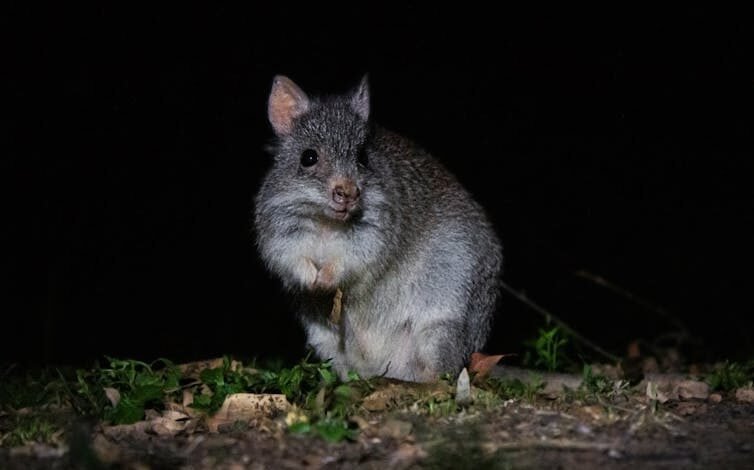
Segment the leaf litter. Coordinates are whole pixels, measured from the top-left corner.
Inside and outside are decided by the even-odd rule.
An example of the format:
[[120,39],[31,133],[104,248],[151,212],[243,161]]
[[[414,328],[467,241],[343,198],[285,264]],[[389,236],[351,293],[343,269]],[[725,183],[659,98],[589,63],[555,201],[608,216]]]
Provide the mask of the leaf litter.
[[[728,378],[738,372],[728,365],[717,382],[711,374],[705,380],[688,374],[647,374],[637,385],[602,373],[615,373],[610,367],[587,367],[581,375],[525,370],[498,364],[502,356],[480,356],[458,377],[446,377],[432,384],[415,384],[381,378],[340,382],[326,364],[304,361],[291,368],[268,369],[246,366],[227,357],[177,366],[165,360],[150,364],[112,359],[102,368],[81,372],[59,386],[57,400],[42,406],[18,407],[3,403],[0,419],[0,468],[67,468],[88,460],[104,465],[179,468],[231,468],[254,465],[260,468],[371,468],[388,465],[392,468],[535,468],[553,466],[568,468],[599,466],[626,468],[640,463],[647,469],[675,463],[691,469],[726,462],[732,466],[753,461],[754,423],[751,384]],[[25,424],[28,416],[57,417],[57,424],[47,426]],[[711,394],[715,383],[729,386]]]

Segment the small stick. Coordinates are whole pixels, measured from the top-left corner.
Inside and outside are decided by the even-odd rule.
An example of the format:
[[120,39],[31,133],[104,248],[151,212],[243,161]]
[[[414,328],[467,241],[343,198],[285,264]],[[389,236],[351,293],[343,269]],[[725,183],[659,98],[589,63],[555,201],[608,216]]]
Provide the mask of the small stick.
[[621,361],[618,357],[608,352],[579,333],[569,326],[563,321],[542,307],[527,298],[525,294],[520,293],[501,281],[502,287],[512,295],[525,304],[558,326],[565,332],[577,340],[601,355],[615,363]]
[[600,276],[584,270],[575,271],[575,276],[582,278],[609,290],[618,295],[623,297],[645,309],[653,312],[668,320],[686,336],[687,331],[685,325],[676,317],[672,315],[665,309],[652,303],[613,283]]

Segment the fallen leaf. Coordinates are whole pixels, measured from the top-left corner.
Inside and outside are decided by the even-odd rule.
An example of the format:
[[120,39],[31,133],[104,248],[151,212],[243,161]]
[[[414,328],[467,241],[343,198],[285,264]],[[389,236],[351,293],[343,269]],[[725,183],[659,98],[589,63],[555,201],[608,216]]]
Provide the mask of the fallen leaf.
[[383,411],[387,409],[391,406],[391,398],[381,393],[375,392],[364,398],[362,402],[362,407],[368,411]]
[[385,383],[380,383],[374,391],[363,399],[361,405],[366,411],[382,411],[397,406],[408,406],[412,401],[432,399],[438,401],[448,400],[452,395],[452,388],[447,382],[443,381],[424,383],[412,383],[396,381],[389,381]]
[[206,412],[189,406],[185,406],[177,403],[171,402],[164,402],[165,409],[168,410],[180,412],[187,415],[191,418],[199,418],[206,415]]
[[691,399],[699,399],[706,400],[709,396],[709,385],[705,382],[690,380],[684,380],[678,383],[678,396],[682,399],[686,400]]
[[232,423],[236,421],[249,421],[256,418],[269,418],[279,414],[287,412],[291,406],[284,394],[260,394],[238,393],[227,396],[223,404],[216,414],[207,419],[207,424],[209,431],[214,433],[218,432],[218,427],[223,424]]
[[471,356],[469,367],[469,371],[475,374],[475,379],[487,376],[498,362],[504,357],[512,356],[515,354],[489,355],[475,351]]
[[150,421],[151,427],[151,431],[160,436],[174,436],[182,432],[191,432],[196,428],[197,419],[191,419],[190,416],[183,412],[172,410],[164,410],[163,415],[155,418]]

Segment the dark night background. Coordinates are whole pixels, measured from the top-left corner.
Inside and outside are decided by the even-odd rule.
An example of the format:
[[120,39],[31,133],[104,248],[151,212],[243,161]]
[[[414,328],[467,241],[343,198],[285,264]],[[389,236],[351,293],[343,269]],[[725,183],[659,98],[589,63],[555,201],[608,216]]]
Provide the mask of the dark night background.
[[[255,253],[249,222],[253,196],[270,159],[263,149],[271,137],[265,104],[273,75],[286,74],[309,93],[344,91],[369,72],[374,120],[419,142],[447,165],[488,210],[506,247],[505,281],[611,351],[621,355],[631,340],[653,341],[685,324],[694,340],[679,345],[688,360],[753,357],[754,325],[751,293],[753,186],[751,17],[742,13],[681,7],[672,11],[442,11],[409,3],[397,9],[348,7],[337,14],[291,7],[186,7],[143,10],[132,6],[36,11],[20,8],[3,13],[4,65],[3,172],[10,188],[3,226],[7,236],[0,361],[31,363],[88,362],[104,354],[137,358],[203,359],[227,353],[250,357],[301,358],[304,338],[274,280],[265,273]],[[512,296],[505,296],[487,352],[518,352],[544,320]],[[667,312],[668,318],[576,275],[581,269],[604,278]]]

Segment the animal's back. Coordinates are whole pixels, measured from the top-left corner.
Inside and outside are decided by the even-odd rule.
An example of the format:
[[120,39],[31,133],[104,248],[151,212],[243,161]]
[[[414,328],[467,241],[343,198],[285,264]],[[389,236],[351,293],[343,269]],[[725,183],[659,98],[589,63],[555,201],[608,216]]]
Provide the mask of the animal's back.
[[[396,196],[390,203],[396,206],[384,214],[382,229],[391,242],[386,245],[383,261],[386,265],[376,277],[366,276],[343,293],[342,304],[343,318],[338,333],[330,338],[332,345],[328,355],[343,372],[350,369],[367,376],[381,375],[419,381],[429,380],[439,373],[458,371],[473,352],[481,350],[489,333],[499,294],[499,278],[502,261],[501,244],[483,210],[450,172],[429,154],[398,134],[379,128],[374,138],[375,152],[381,156],[392,187],[386,191]],[[322,326],[318,324],[312,328],[318,331]]]

